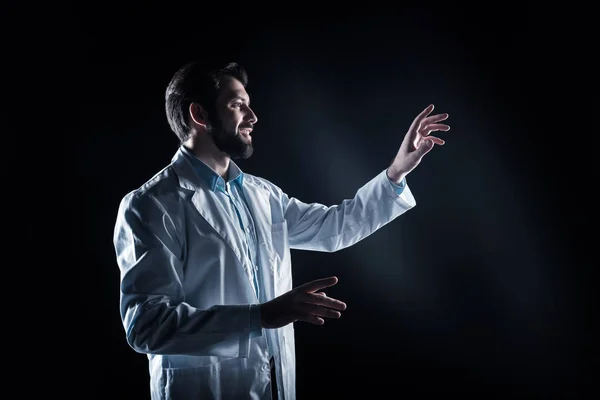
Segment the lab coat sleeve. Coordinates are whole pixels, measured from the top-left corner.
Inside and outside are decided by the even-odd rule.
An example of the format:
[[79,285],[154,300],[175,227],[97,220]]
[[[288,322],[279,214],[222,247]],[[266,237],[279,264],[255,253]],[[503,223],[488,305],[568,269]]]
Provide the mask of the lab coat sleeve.
[[202,311],[186,303],[182,285],[183,273],[184,236],[178,228],[179,223],[167,214],[162,204],[149,193],[126,195],[120,204],[114,232],[114,243],[120,274],[120,312],[129,345],[139,353],[190,355],[203,355],[227,357],[248,357],[250,336],[261,336],[260,313],[257,305],[244,305],[216,306]]
[[317,203],[305,203],[295,198],[291,198],[282,192],[282,202],[284,209],[284,215],[288,231],[289,248],[315,251],[334,252],[350,246],[370,235],[377,230],[416,205],[416,202],[405,179],[400,185],[394,185],[387,176],[385,169],[360,188],[352,199],[345,199],[339,205],[328,206]]

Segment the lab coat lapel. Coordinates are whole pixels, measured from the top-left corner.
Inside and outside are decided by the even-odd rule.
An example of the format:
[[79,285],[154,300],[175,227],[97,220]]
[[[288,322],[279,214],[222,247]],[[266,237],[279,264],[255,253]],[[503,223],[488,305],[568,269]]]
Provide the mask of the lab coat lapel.
[[197,210],[202,216],[212,227],[230,246],[245,269],[248,267],[245,263],[242,253],[243,244],[240,236],[236,231],[234,223],[230,217],[228,212],[223,206],[221,202],[216,198],[217,194],[207,188],[206,190],[197,190],[192,197],[192,202]]
[[198,212],[222,238],[232,249],[247,273],[249,267],[246,263],[242,252],[243,246],[242,239],[237,232],[234,222],[230,217],[228,212],[217,198],[218,194],[212,191],[205,182],[196,175],[192,167],[186,159],[181,150],[179,150],[173,158],[173,166],[178,176],[180,185],[183,188],[192,191],[191,197],[191,201]]

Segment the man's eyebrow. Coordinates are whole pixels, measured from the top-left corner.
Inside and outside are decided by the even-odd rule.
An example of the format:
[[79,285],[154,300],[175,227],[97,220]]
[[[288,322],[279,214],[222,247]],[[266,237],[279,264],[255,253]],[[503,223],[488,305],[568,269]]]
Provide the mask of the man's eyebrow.
[[233,95],[232,95],[228,102],[231,102],[236,100],[240,100],[247,104],[248,105],[250,105],[250,100],[248,97],[244,97],[240,95],[235,94]]

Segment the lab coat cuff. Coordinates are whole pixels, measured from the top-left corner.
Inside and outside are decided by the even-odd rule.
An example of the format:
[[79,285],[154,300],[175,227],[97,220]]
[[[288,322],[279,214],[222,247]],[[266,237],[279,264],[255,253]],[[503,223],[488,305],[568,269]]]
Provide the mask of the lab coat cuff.
[[404,189],[406,185],[406,177],[403,177],[403,178],[398,185],[388,177],[388,180],[394,189],[398,196],[400,196],[404,190]]
[[[405,177],[403,179],[398,185],[392,182],[387,175],[387,168],[379,174],[377,178],[379,183],[385,192],[389,193],[389,198],[391,198],[393,202],[400,204],[404,208],[411,208],[416,205],[416,201],[412,193]],[[400,187],[402,189],[399,191]]]
[[257,337],[262,336],[262,331],[260,309],[260,304],[252,304],[249,308],[249,322],[248,324],[250,337],[251,339]]

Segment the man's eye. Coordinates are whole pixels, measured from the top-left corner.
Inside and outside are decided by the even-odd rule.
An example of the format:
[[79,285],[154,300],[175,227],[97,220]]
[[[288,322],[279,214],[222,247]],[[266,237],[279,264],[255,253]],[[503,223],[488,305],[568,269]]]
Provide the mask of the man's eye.
[[240,102],[236,102],[232,104],[232,106],[237,108],[241,107],[242,103]]

